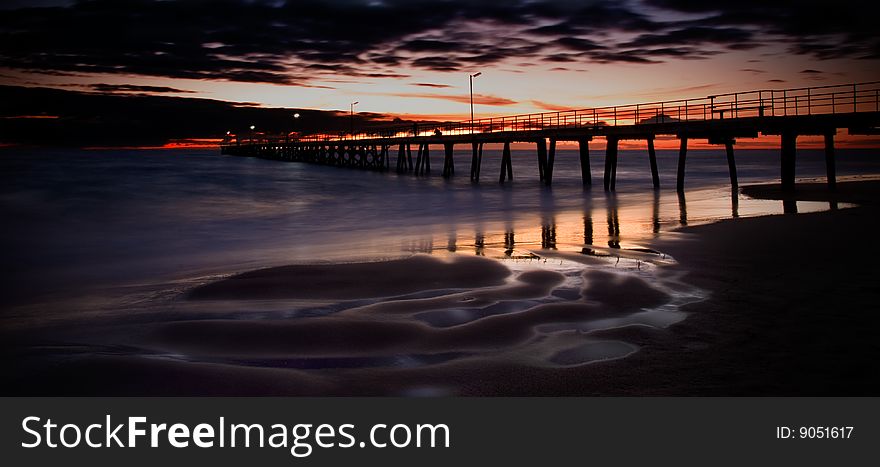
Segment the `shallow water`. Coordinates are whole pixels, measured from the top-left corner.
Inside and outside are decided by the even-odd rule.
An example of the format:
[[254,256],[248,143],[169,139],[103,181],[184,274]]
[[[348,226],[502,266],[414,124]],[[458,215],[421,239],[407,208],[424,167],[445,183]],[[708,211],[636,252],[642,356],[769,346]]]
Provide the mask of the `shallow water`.
[[[650,249],[652,239],[677,237],[673,228],[735,217],[846,208],[825,203],[798,202],[795,206],[747,198],[729,189],[726,160],[722,151],[691,151],[688,156],[687,191],[682,197],[673,191],[677,153],[658,151],[662,190],[652,191],[646,155],[639,151],[621,151],[616,194],[608,196],[601,187],[602,154],[593,153],[593,188],[582,187],[576,151],[558,151],[552,190],[540,185],[532,151],[513,151],[514,182],[498,185],[499,151],[484,151],[483,181],[475,185],[468,180],[469,152],[456,152],[457,176],[448,181],[439,177],[441,151],[432,151],[435,170],[429,178],[217,155],[217,151],[35,151],[6,149],[0,152],[0,208],[6,225],[0,233],[5,261],[0,317],[4,329],[56,329],[39,335],[62,344],[61,350],[40,350],[54,356],[103,353],[262,367],[317,369],[383,367],[412,368],[479,359],[564,368],[629,355],[640,347],[625,340],[590,336],[595,331],[640,326],[662,329],[687,317],[679,308],[710,293],[688,285],[663,268],[675,259]],[[606,309],[621,308],[621,298],[590,291],[591,283],[603,283],[603,290],[633,290],[621,276],[668,297],[655,304],[566,321],[528,322],[529,337],[486,350],[460,344],[414,350],[405,346],[371,354],[352,346],[331,356],[292,352],[284,355],[196,355],[169,345],[156,345],[126,326],[151,326],[193,320],[274,320],[321,319],[373,308],[365,317],[382,322],[375,307],[403,302],[410,312],[392,319],[431,329],[432,336],[549,306],[588,302]],[[422,252],[452,261],[464,255],[498,260],[511,271],[510,287],[527,271],[550,270],[564,278],[541,295],[524,299],[505,298],[492,289],[431,289],[393,299],[188,301],[184,295],[195,287],[244,271],[280,265],[370,261],[399,258]],[[740,185],[778,179],[777,151],[738,151]],[[870,151],[838,150],[838,174],[880,173],[880,164]],[[801,150],[798,155],[798,177],[816,177],[825,174],[821,151]],[[435,388],[398,387],[391,393],[432,392]],[[476,305],[463,299],[478,292],[489,297]],[[461,304],[450,307],[449,298],[462,295]],[[88,324],[103,323],[97,330]]]

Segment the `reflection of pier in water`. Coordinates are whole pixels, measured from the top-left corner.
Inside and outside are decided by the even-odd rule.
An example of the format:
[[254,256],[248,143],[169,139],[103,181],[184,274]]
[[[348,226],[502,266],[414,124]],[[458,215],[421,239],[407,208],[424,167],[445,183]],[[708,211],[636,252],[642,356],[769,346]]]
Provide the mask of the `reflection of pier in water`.
[[[562,212],[545,216],[535,220],[532,228],[517,227],[510,218],[495,229],[484,223],[468,228],[461,225],[453,226],[442,240],[429,237],[408,241],[403,245],[403,251],[415,253],[432,253],[436,251],[460,252],[464,249],[471,250],[476,255],[519,259],[538,258],[531,250],[565,250],[568,246],[571,251],[594,256],[617,256],[621,250],[645,251],[637,242],[657,237],[665,229],[688,226],[690,222],[688,204],[685,194],[680,192],[675,193],[673,202],[665,204],[661,203],[661,192],[656,191],[649,203],[622,205],[615,194],[609,194],[605,199],[604,213],[590,206],[579,212]],[[738,190],[730,190],[730,217],[737,218],[740,214],[740,202]],[[790,213],[798,211],[797,201],[789,199],[780,202],[782,209],[776,213]],[[696,199],[697,222],[706,222],[706,217],[700,217],[700,202],[705,200]],[[837,202],[832,201],[828,203],[829,209],[838,209]],[[644,217],[633,215],[643,211]],[[755,200],[761,203],[774,203],[769,201]],[[466,238],[474,238],[471,245]],[[465,229],[473,229],[471,235]]]

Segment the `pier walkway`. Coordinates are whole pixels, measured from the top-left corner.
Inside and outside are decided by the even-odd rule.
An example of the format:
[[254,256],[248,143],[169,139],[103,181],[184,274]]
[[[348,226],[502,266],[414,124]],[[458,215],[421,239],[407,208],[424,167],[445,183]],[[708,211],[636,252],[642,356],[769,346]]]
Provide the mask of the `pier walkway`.
[[645,140],[653,188],[660,188],[654,143],[657,136],[672,136],[680,140],[677,170],[677,190],[683,191],[689,140],[702,139],[725,147],[732,186],[738,185],[734,147],[737,139],[774,135],[780,139],[780,178],[784,189],[794,189],[797,137],[807,135],[824,136],[828,186],[833,189],[836,182],[834,139],[838,129],[845,129],[851,134],[877,134],[880,126],[880,81],[834,86],[740,92],[690,99],[468,120],[463,122],[380,126],[351,134],[316,134],[293,139],[288,136],[236,138],[225,141],[221,148],[223,154],[245,156],[373,170],[391,170],[422,175],[431,171],[430,145],[443,145],[443,177],[455,176],[454,145],[469,145],[472,151],[470,179],[480,181],[484,143],[503,144],[500,183],[513,179],[510,143],[535,143],[538,178],[548,186],[552,184],[557,142],[577,142],[583,184],[592,185],[590,142],[597,138],[606,139],[603,178],[604,190],[615,190],[619,141],[624,140]]

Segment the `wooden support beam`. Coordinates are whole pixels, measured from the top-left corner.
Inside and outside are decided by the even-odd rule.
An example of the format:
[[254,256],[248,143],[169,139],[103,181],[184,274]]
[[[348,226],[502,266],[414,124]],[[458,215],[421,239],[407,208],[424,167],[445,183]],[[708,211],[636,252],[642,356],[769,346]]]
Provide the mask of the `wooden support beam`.
[[729,170],[730,181],[731,183],[731,187],[734,188],[738,187],[738,179],[733,147],[734,141],[733,139],[730,139],[725,142],[726,153]]
[[547,162],[546,145],[546,141],[543,137],[536,142],[536,150],[538,166],[539,176],[539,180],[543,182],[545,179],[546,168]]
[[424,144],[423,159],[423,165],[424,173],[430,173],[431,169],[430,165],[429,146],[428,142]]
[[510,147],[510,142],[505,142],[502,154],[501,170],[500,177],[500,182],[504,184],[506,177],[512,181],[513,177],[511,156]]
[[605,191],[614,191],[616,182],[616,171],[618,147],[618,139],[610,137],[607,140],[605,162],[604,185]]
[[825,152],[826,172],[828,187],[831,191],[836,189],[836,178],[835,155],[834,139],[835,133],[833,130],[824,135],[825,145]]
[[473,181],[475,180],[475,174],[477,158],[478,143],[474,142],[472,145],[472,155],[470,169],[470,180]]
[[396,172],[400,173],[406,170],[406,150],[404,144],[400,144],[399,147],[396,168]]
[[478,181],[480,177],[481,173],[481,166],[483,151],[483,144],[485,143],[479,143],[478,152],[477,166],[476,173],[476,180]]
[[413,171],[414,167],[413,162],[411,149],[411,145],[410,143],[406,143],[407,172],[408,171]]
[[654,143],[654,137],[647,138],[647,146],[653,186],[654,189],[660,189],[659,175],[657,166],[656,153]]
[[578,139],[579,149],[579,154],[583,185],[587,186],[592,184],[590,163],[589,156],[589,139]]
[[684,192],[684,185],[685,171],[687,151],[687,145],[688,141],[687,137],[683,136],[680,139],[680,148],[678,162],[677,178],[677,182],[676,187],[678,192]]
[[739,206],[738,201],[739,191],[734,188],[731,191],[731,217],[735,218],[739,217]]
[[482,143],[478,143],[474,142],[476,143],[472,143],[472,155],[470,177],[471,181],[479,181],[480,168],[481,164],[482,152]]
[[445,178],[451,177],[454,173],[454,143],[445,143],[444,146],[445,151],[444,164],[442,175]]
[[423,150],[424,144],[420,143],[418,149],[417,157],[415,164],[414,173],[419,176],[423,171],[422,166],[423,168]]
[[546,186],[551,186],[552,182],[553,172],[554,166],[557,141],[551,138],[550,140],[548,154],[545,166],[544,181]]
[[781,139],[781,186],[783,191],[793,191],[795,187],[796,144],[797,134],[791,131],[782,132]]
[[677,194],[680,214],[680,218],[679,221],[682,226],[688,226],[688,218],[685,194],[683,190],[679,190]]

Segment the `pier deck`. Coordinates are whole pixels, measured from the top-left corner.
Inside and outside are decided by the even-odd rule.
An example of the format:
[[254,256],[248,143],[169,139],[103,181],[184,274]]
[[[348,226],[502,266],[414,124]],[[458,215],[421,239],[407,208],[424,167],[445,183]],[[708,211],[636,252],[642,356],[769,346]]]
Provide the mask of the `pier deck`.
[[676,189],[683,191],[689,140],[702,139],[725,147],[732,186],[737,184],[734,148],[737,139],[776,134],[780,139],[780,178],[785,189],[794,189],[797,136],[818,135],[825,137],[826,162],[828,185],[833,189],[836,182],[834,139],[838,129],[846,129],[851,134],[877,134],[880,126],[880,81],[834,86],[741,92],[693,99],[498,117],[450,123],[382,126],[351,134],[316,134],[293,139],[289,135],[237,137],[223,142],[222,153],[226,154],[376,170],[390,170],[393,158],[396,171],[422,175],[431,171],[430,145],[444,146],[442,176],[451,177],[455,172],[453,153],[455,145],[470,145],[472,150],[470,179],[480,181],[483,144],[503,143],[500,183],[513,179],[510,143],[535,143],[539,180],[551,186],[558,140],[578,142],[583,184],[592,185],[589,144],[595,138],[606,138],[603,184],[606,191],[615,190],[618,146],[620,140],[645,140],[654,189],[660,187],[653,140],[659,136],[673,136],[680,139]]

